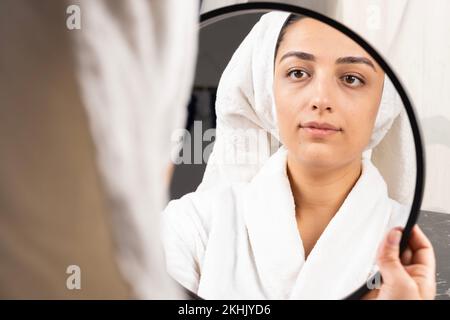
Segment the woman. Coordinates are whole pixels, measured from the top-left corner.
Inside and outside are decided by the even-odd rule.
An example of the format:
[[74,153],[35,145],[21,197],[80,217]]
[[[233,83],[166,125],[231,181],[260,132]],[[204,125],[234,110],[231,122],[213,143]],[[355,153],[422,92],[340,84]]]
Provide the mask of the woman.
[[[335,299],[343,298],[364,283],[374,269],[377,249],[384,235],[395,226],[404,226],[409,209],[389,197],[386,184],[366,153],[379,143],[401,110],[393,108],[379,109],[388,84],[383,71],[367,53],[354,42],[329,26],[308,18],[301,19],[281,13],[270,13],[262,18],[236,52],[221,79],[217,98],[218,132],[233,141],[243,133],[227,129],[227,122],[234,122],[234,128],[262,129],[279,139],[283,145],[273,155],[269,151],[262,167],[258,163],[229,163],[217,161],[219,150],[229,155],[249,155],[245,141],[223,148],[218,136],[211,159],[215,166],[208,166],[201,189],[169,204],[164,214],[164,242],[169,273],[186,288],[207,299],[288,299],[316,298]],[[222,170],[232,183],[217,183],[214,172]],[[263,152],[275,148],[272,143],[264,140],[257,143]],[[233,108],[232,117],[224,116]],[[272,72],[264,72],[269,64]],[[246,73],[245,65],[252,69]],[[203,187],[214,184],[209,190]]]

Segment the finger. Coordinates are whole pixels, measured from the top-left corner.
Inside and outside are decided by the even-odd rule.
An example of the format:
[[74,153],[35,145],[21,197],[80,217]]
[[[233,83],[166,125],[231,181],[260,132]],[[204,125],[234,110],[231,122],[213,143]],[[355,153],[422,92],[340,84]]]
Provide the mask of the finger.
[[408,246],[404,251],[401,256],[401,263],[406,266],[411,264],[413,255],[413,253],[412,251]]
[[378,289],[372,289],[362,297],[362,300],[373,300],[377,299],[380,290]]
[[404,267],[408,274],[416,279],[421,278],[431,283],[435,283],[435,273],[430,271],[430,269],[423,265],[418,264],[414,264],[412,265],[406,266]]
[[402,265],[400,260],[399,249],[399,245],[402,234],[401,230],[398,228],[393,228],[387,235],[383,241],[381,245],[377,259],[377,263],[380,269],[383,279],[386,284],[393,284],[406,276],[408,276]]
[[420,264],[425,265],[432,269],[436,268],[435,267],[435,257],[433,248],[431,243],[421,229],[416,225],[415,225],[412,230],[410,238],[408,242],[408,246],[412,249],[412,254],[411,264]]
[[425,249],[432,248],[432,244],[417,224],[412,228],[411,233],[408,242],[409,245],[412,250],[415,251],[422,249]]

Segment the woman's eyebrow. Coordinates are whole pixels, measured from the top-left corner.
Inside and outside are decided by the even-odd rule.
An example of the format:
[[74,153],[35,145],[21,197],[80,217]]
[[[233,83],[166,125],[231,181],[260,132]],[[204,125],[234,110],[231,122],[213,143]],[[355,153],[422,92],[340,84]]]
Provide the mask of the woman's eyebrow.
[[300,51],[291,51],[283,55],[279,61],[280,62],[289,57],[295,57],[304,60],[311,61],[315,61],[315,56],[309,53],[304,52]]
[[356,64],[360,63],[365,64],[371,67],[375,72],[377,71],[372,61],[367,58],[363,57],[347,56],[348,57],[343,57],[339,58],[336,60],[336,64]]
[[[336,64],[365,64],[371,67],[375,72],[377,71],[375,67],[375,66],[370,59],[364,57],[354,56],[347,56],[345,57],[341,57],[336,60]],[[316,61],[316,57],[312,54],[300,51],[290,51],[283,55],[279,61],[280,62],[289,57],[295,57],[299,59],[310,61]]]

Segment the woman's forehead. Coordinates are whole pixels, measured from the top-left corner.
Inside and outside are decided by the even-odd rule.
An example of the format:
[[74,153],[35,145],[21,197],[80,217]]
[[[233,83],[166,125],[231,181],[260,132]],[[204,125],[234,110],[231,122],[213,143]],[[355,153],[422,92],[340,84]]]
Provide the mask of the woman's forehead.
[[348,56],[363,56],[375,62],[367,52],[359,45],[349,37],[343,33],[317,20],[310,18],[304,18],[287,27],[279,48],[279,58],[289,51],[298,51],[308,53],[314,56],[317,61],[322,60],[335,60],[341,57]]

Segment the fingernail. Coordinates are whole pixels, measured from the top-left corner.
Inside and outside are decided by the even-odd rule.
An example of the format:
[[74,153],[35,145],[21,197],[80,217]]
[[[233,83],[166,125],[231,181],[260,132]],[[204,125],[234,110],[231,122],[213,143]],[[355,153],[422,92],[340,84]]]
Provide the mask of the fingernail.
[[402,234],[403,233],[399,230],[395,229],[396,230],[391,231],[388,237],[388,241],[390,245],[396,246],[399,245]]

